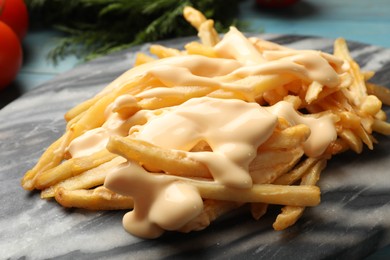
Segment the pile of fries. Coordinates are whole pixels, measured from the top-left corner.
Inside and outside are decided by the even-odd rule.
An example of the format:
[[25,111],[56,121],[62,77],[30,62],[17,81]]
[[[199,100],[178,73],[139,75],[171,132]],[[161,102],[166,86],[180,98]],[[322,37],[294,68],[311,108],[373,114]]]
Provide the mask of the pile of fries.
[[[390,106],[390,94],[389,89],[366,82],[373,76],[374,72],[362,72],[350,55],[345,41],[341,38],[334,41],[334,55],[313,51],[325,57],[337,71],[337,60],[342,60],[345,72],[340,74],[340,84],[332,87],[283,72],[237,79],[221,76],[215,77],[223,83],[234,83],[249,87],[241,91],[232,89],[222,89],[213,85],[187,86],[174,86],[148,74],[137,73],[138,68],[151,67],[163,60],[184,56],[231,59],[221,56],[214,48],[221,40],[213,26],[213,22],[191,7],[186,7],[183,15],[198,31],[200,42],[191,42],[185,45],[183,51],[153,44],[149,51],[158,58],[141,53],[137,55],[135,67],[122,75],[94,97],[68,111],[65,115],[67,125],[65,133],[47,148],[35,166],[25,174],[21,184],[25,190],[41,190],[41,198],[55,198],[61,206],[98,210],[132,209],[135,203],[133,197],[110,190],[103,185],[109,170],[128,161],[137,162],[146,171],[182,180],[196,187],[202,197],[204,206],[202,212],[177,230],[184,232],[203,229],[220,216],[249,202],[253,218],[258,219],[266,213],[268,205],[277,204],[283,206],[273,225],[275,230],[282,230],[294,224],[304,212],[305,207],[318,205],[320,198],[320,191],[316,184],[327,161],[334,155],[350,149],[361,154],[364,144],[371,150],[376,142],[373,132],[390,135],[390,125],[382,108],[382,103]],[[249,170],[256,179],[250,189],[232,188],[214,181],[206,165],[198,161],[188,159],[185,151],[164,148],[139,140],[130,131],[123,135],[111,135],[107,144],[98,151],[73,158],[69,152],[69,146],[73,140],[103,125],[107,120],[105,112],[120,96],[126,96],[129,104],[118,108],[111,108],[123,120],[132,126],[145,124],[145,120],[134,117],[141,111],[154,111],[156,116],[191,99],[205,96],[223,99],[234,99],[255,103],[265,107],[274,105],[281,101],[288,101],[299,113],[315,117],[332,116],[337,137],[320,156],[306,156],[302,148],[304,143],[310,135],[310,129],[304,125],[292,125],[280,117],[273,133],[257,150],[258,155],[249,166]],[[299,52],[259,38],[247,38],[232,28],[239,41],[244,42],[248,48],[255,50],[258,56],[275,55],[279,52]],[[176,94],[160,97],[153,96],[153,90],[161,87],[169,88]],[[200,143],[190,151],[210,151],[210,146],[206,143]]]

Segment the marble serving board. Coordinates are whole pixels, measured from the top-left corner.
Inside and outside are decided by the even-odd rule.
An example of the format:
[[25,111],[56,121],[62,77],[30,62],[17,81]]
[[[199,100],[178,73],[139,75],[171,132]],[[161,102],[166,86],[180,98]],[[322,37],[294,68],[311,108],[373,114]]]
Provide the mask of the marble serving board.
[[[390,243],[390,137],[377,136],[378,142],[373,152],[366,149],[359,155],[349,152],[331,159],[319,182],[322,192],[322,203],[317,207],[307,209],[296,225],[284,231],[273,231],[271,225],[278,212],[279,207],[271,208],[265,217],[259,221],[254,221],[246,209],[236,211],[221,218],[204,231],[187,234],[167,233],[156,240],[142,240],[123,231],[121,221],[124,211],[98,212],[63,208],[54,201],[41,200],[38,192],[27,192],[21,188],[20,181],[25,171],[32,167],[47,146],[63,133],[65,124],[62,116],[71,107],[92,96],[124,71],[131,67],[137,51],[146,51],[150,45],[146,44],[126,51],[107,56],[85,64],[59,76],[27,94],[0,110],[0,259],[7,259],[148,259],[164,258],[247,259],[326,259],[330,258],[347,259],[362,259]],[[372,81],[390,87],[390,50],[353,42],[349,42],[351,52],[363,69],[378,71]],[[277,35],[260,36],[299,49],[320,49],[328,52],[332,51],[333,40],[301,36]],[[167,47],[182,47],[189,37],[163,42]]]

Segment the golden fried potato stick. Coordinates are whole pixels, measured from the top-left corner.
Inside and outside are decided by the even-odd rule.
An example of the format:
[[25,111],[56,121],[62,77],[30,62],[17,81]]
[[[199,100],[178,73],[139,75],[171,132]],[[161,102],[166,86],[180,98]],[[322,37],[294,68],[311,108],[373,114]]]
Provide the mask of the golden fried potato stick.
[[77,116],[89,109],[93,104],[97,102],[98,98],[99,99],[101,98],[96,96],[94,97],[89,99],[77,105],[66,112],[64,116],[64,119],[68,122]]
[[339,121],[338,123],[344,128],[352,129],[360,127],[361,123],[361,118],[355,113],[351,111],[341,111],[343,112],[338,112],[337,115],[338,115],[340,120]]
[[296,147],[287,149],[271,150],[262,150],[249,165],[249,171],[252,179],[254,183],[262,184],[263,183],[271,183],[280,176],[282,176],[287,172],[293,168],[298,162],[304,154],[302,143]]
[[108,95],[104,96],[94,103],[89,109],[85,111],[85,114],[77,122],[70,126],[69,130],[72,134],[72,140],[82,134],[86,131],[99,127],[105,122],[105,111],[108,105],[114,101],[116,96],[113,92]]
[[58,188],[63,188],[67,190],[87,189],[103,185],[106,176],[110,170],[112,168],[126,161],[127,160],[123,158],[119,156],[112,160],[102,164],[96,167],[86,171],[78,175],[71,177],[60,182],[41,191],[41,198],[50,198],[55,196],[55,193]]
[[262,53],[265,51],[274,50],[291,50],[291,48],[288,48],[279,44],[262,39],[255,37],[250,37],[249,40],[261,54]]
[[33,168],[26,173],[22,179],[21,183],[23,188],[27,190],[33,190],[35,185],[35,180],[38,174],[42,172],[53,168],[60,164],[63,159],[64,154],[66,146],[68,145],[68,141],[70,133],[66,131],[66,133],[48,147],[44,153],[42,154],[37,163]]
[[[197,188],[202,198],[243,203],[248,202],[260,202],[272,204],[300,206],[314,206],[319,204],[320,200],[320,191],[318,187],[314,186],[294,186],[263,184],[255,184],[249,189],[244,189],[230,188],[213,181],[203,181],[185,178],[181,178],[181,181],[192,184]],[[55,198],[63,207],[77,207],[96,210],[105,209],[116,209],[129,208],[132,201],[130,197],[118,195],[112,192],[107,193],[107,189],[103,188],[98,188],[94,190],[66,190],[63,188],[56,189]],[[119,202],[115,199],[119,198]],[[124,203],[125,207],[120,202]]]
[[257,202],[280,205],[303,206],[315,206],[319,204],[320,200],[320,191],[318,187],[309,185],[294,186],[270,184],[255,184],[249,189],[239,189],[225,186],[216,182],[211,181],[187,180],[186,181],[197,188],[202,198],[220,200],[226,200],[238,202],[244,202],[248,203]]
[[203,23],[207,20],[205,16],[200,12],[192,7],[188,6],[186,6],[183,10],[183,15],[186,20],[195,28],[198,30],[202,23]]
[[[295,206],[291,206],[289,205],[282,208],[282,212],[278,215],[272,227],[276,230],[282,230],[296,223],[296,222],[302,215],[306,207]],[[309,169],[307,173],[302,177],[301,185],[315,185],[320,178],[320,174],[326,166],[327,160],[323,159],[316,163],[313,167]]]
[[191,42],[187,44],[184,47],[187,52],[187,54],[192,55],[196,54],[212,58],[217,58],[217,55],[215,51],[212,47],[208,46],[205,45],[198,42]]
[[102,186],[101,186],[91,190],[67,190],[63,188],[56,189],[55,197],[56,201],[64,207],[71,208],[81,208],[91,210],[111,210],[132,209],[134,205],[133,203],[133,199],[130,197],[117,194],[109,190]]
[[141,92],[144,88],[148,86],[154,79],[144,76],[135,78],[127,84],[122,84],[121,87],[110,92],[105,95],[98,98],[96,102],[87,109],[79,120],[69,127],[69,131],[71,131],[71,136],[70,141],[84,133],[84,132],[101,126],[106,120],[105,113],[106,108],[119,96],[125,94],[133,94]]
[[178,105],[192,98],[205,96],[209,94],[209,93],[213,91],[213,87],[204,86],[206,87],[200,86],[177,86],[173,87],[170,87],[166,93],[161,93],[157,103],[155,95],[146,93],[142,93],[135,96],[138,98],[143,98],[138,103],[141,108],[145,109],[154,110],[160,108],[168,107]]
[[173,48],[169,48],[161,45],[155,44],[154,44],[150,46],[150,53],[155,55],[160,59],[169,57],[182,55],[181,51],[178,50]]
[[109,152],[105,149],[91,155],[78,158],[73,158],[65,161],[61,164],[54,168],[40,173],[36,178],[35,184],[35,188],[42,190],[71,177],[78,175],[85,171],[89,170],[96,167],[117,157],[117,155]]
[[143,53],[140,52],[136,54],[136,56],[134,64],[135,67],[152,61],[153,61],[157,60],[152,57]]
[[220,41],[219,35],[218,34],[214,27],[214,21],[212,20],[207,20],[205,16],[200,12],[192,7],[186,6],[183,11],[184,18],[194,27],[198,30],[198,36],[201,40],[204,45],[209,46],[213,46]]
[[[145,86],[148,82],[144,77],[132,75],[130,70],[115,80],[100,92],[93,97],[84,102],[79,104],[71,109],[65,113],[65,118],[68,123],[71,119],[84,112],[84,116],[81,118],[86,118],[83,120],[88,120],[91,114],[101,112],[106,108],[105,103],[110,103],[117,97],[123,94],[135,94],[140,92]],[[98,120],[96,124],[97,126],[101,121],[101,117],[97,117]],[[130,78],[125,80],[125,79],[126,76]],[[101,116],[105,115],[103,113]]]
[[382,102],[382,103],[387,105],[390,106],[390,89],[383,86],[378,85],[371,83],[366,83],[366,85],[368,93],[374,95],[379,98]]
[[334,55],[345,60],[349,63],[350,67],[349,71],[353,76],[354,79],[352,83],[348,88],[351,94],[349,96],[351,103],[359,107],[361,104],[363,99],[367,96],[367,92],[365,84],[365,80],[364,75],[360,72],[360,68],[358,64],[354,61],[349,52],[348,47],[346,41],[342,38],[337,38],[334,44]]
[[208,20],[201,24],[198,30],[198,36],[201,40],[204,45],[209,46],[215,46],[220,40],[218,33],[215,31],[214,26],[214,21],[212,20]]
[[373,137],[369,134],[366,131],[362,126],[360,126],[352,130],[354,131],[354,132],[361,140],[370,150],[373,150]]
[[190,177],[211,178],[211,175],[207,167],[203,164],[187,157],[185,152],[178,150],[173,150],[161,148],[143,141],[127,138],[116,136],[111,136],[106,148],[111,152],[118,154],[130,160],[136,161],[142,164],[146,168],[153,171],[155,167],[158,167],[157,171],[161,170],[169,174]]
[[362,103],[360,107],[361,112],[366,113],[372,116],[374,116],[380,111],[382,107],[382,103],[380,99],[377,96],[373,95],[370,95],[366,96]]
[[309,104],[318,99],[319,94],[322,92],[324,86],[317,82],[318,81],[313,81],[309,86],[306,93],[305,100],[308,104]]
[[373,124],[372,127],[374,131],[385,135],[390,135],[390,124],[387,122],[381,120],[375,119]]
[[309,157],[296,166],[294,169],[287,173],[281,176],[273,182],[273,184],[284,185],[290,185],[302,178],[302,176],[320,160],[320,158],[317,158]]
[[363,143],[362,141],[353,130],[349,129],[343,129],[342,131],[338,133],[338,136],[344,140],[349,146],[350,149],[359,154],[360,153],[362,152],[363,148]]
[[300,145],[305,141],[306,141],[310,134],[310,129],[307,125],[299,124],[285,129],[281,131],[275,130],[270,138],[265,142],[259,146],[258,152],[261,152],[262,150],[279,149],[289,149],[294,148]]
[[[273,182],[273,184],[284,185],[290,185],[294,183],[298,180],[302,178],[303,175],[317,163],[321,159],[317,158],[307,158],[292,170],[282,175]],[[269,204],[265,203],[252,203],[251,206],[251,212],[253,217],[257,220],[261,218],[266,212]]]

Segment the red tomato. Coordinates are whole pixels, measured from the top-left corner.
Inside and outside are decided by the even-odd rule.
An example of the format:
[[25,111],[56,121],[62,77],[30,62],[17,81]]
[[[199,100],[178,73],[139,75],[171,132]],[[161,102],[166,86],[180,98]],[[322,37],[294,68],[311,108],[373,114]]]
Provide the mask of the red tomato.
[[20,40],[25,36],[28,28],[28,12],[25,4],[23,0],[0,0],[0,21],[2,21],[10,27],[16,33]]
[[22,50],[21,45],[17,36],[12,29],[10,29],[8,25],[0,21],[0,89],[1,89],[8,85],[16,76],[22,64]]

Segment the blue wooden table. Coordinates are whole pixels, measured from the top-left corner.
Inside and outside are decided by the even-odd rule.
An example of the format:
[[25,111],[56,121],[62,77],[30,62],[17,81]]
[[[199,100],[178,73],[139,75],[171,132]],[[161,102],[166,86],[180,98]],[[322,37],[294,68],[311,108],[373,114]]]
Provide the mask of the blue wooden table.
[[[254,0],[245,0],[240,3],[239,20],[244,21],[247,26],[246,31],[285,34],[313,35],[330,38],[343,37],[347,39],[390,48],[390,0],[375,0],[371,1],[361,0],[349,0],[345,1],[333,0],[324,1],[318,0],[302,0],[290,8],[280,9],[268,9],[257,6]],[[23,66],[15,82],[8,88],[0,93],[0,108],[4,106],[24,93],[65,71],[69,70],[82,61],[74,57],[69,57],[61,61],[56,65],[47,59],[47,54],[55,45],[61,35],[60,33],[45,29],[43,30],[30,30],[23,42],[25,57]]]

